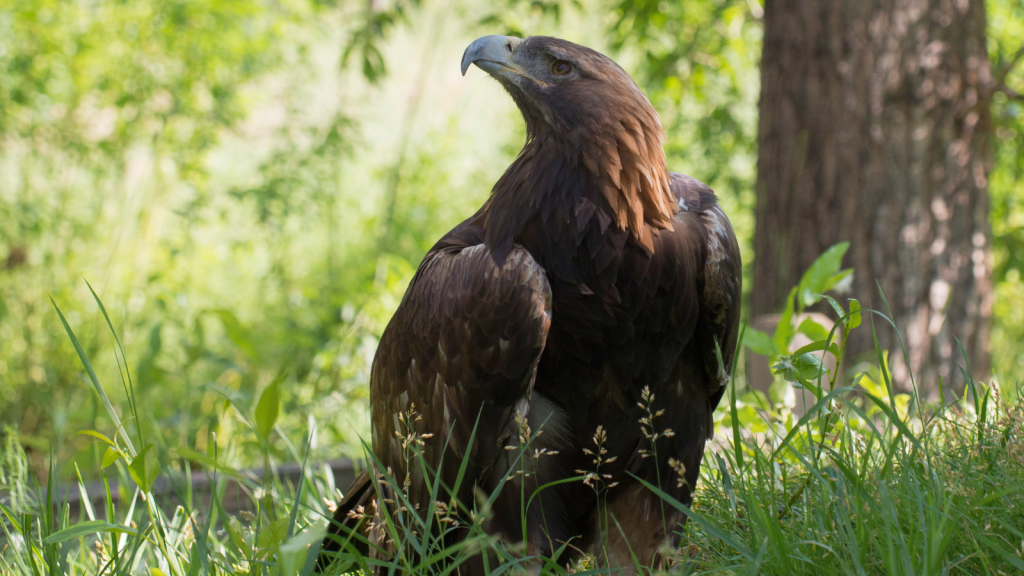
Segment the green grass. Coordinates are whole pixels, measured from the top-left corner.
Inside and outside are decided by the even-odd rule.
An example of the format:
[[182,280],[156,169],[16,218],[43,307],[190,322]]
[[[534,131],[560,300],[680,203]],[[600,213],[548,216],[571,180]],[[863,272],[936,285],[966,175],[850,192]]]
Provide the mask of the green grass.
[[[885,354],[879,350],[874,365],[861,364],[843,378],[822,368],[821,355],[832,354],[842,361],[844,349],[832,341],[854,329],[882,329],[886,316],[828,299],[841,319],[824,337],[791,354],[774,354],[778,384],[809,389],[817,400],[801,418],[757,393],[731,391],[719,413],[718,440],[709,446],[692,510],[665,496],[665,506],[682,509],[690,518],[679,550],[666,552],[676,559],[674,573],[747,574],[1012,574],[1024,569],[1024,402],[972,379],[959,402],[927,404],[916,394],[894,393]],[[77,517],[70,518],[67,491],[85,491],[81,470],[68,477],[53,457],[43,483],[35,482],[15,429],[6,428],[0,480],[0,571],[6,574],[311,574],[337,491],[330,473],[307,458],[316,441],[315,423],[291,440],[278,424],[280,378],[265,389],[251,414],[243,405],[231,405],[260,445],[266,473],[263,481],[251,480],[226,463],[217,449],[243,437],[213,440],[205,453],[187,445],[168,450],[151,441],[134,422],[140,413],[129,371],[121,371],[125,405],[115,407],[68,321],[57,311],[117,434],[110,436],[86,430],[104,450],[99,476],[108,485],[102,510],[84,506]],[[476,503],[453,503],[436,480],[429,487],[437,504],[422,512],[410,511],[406,489],[388,478],[401,511],[376,518],[397,552],[385,560],[370,560],[348,549],[325,572],[344,573],[382,566],[395,573],[446,574],[473,555],[485,552],[495,571],[515,573],[534,561],[549,573],[559,569],[488,536],[482,528],[490,499],[482,494]],[[303,462],[303,473],[297,486],[280,482],[269,442],[275,433],[285,440],[292,460]],[[221,505],[228,476],[241,480],[252,511],[232,516]],[[187,479],[192,468],[208,470],[217,488],[208,505],[199,506]],[[151,491],[155,480],[162,476],[176,482],[182,506],[166,511]],[[468,525],[470,534],[461,546],[444,547],[442,534]],[[748,343],[768,337],[786,347],[794,330],[784,327],[781,334],[747,336]],[[578,574],[598,571],[592,559],[573,567]],[[109,485],[115,478],[122,492],[117,506]],[[416,459],[416,438],[410,438],[409,458]],[[842,271],[821,275],[823,286]],[[812,294],[822,288],[800,283]],[[122,366],[124,352],[114,349]]]
[[1021,553],[1024,549],[1024,449],[1021,444],[1024,422],[1024,411],[1019,401],[1006,405],[994,396],[994,389],[980,388],[984,393],[979,416],[965,402],[953,407],[932,407],[924,418],[901,418],[896,406],[874,396],[862,403],[840,388],[816,405],[820,412],[791,431],[782,426],[759,442],[744,442],[742,464],[728,450],[708,455],[687,548],[694,564],[725,572],[784,574],[1012,574],[1024,569]]

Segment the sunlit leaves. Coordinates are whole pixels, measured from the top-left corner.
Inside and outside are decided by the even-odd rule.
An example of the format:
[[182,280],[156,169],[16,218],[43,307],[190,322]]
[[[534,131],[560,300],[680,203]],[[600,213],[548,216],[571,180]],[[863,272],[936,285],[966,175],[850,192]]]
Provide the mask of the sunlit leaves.
[[[1020,194],[1024,173],[1024,100],[1011,98],[1005,93],[998,92],[993,95],[992,119],[995,129],[994,162],[987,182],[991,200],[992,245],[994,258],[993,279],[995,298],[992,313],[993,322],[992,341],[994,370],[1005,381],[1014,381],[1024,363],[1024,347],[1019,346],[1024,339],[1024,224],[1024,195]],[[1008,88],[1024,95],[1024,57],[1013,68],[1007,68],[1014,56],[1024,48],[1024,4],[1017,0],[986,0],[988,46],[994,74],[997,79],[1005,74],[1004,81]]]
[[389,31],[396,26],[406,21],[409,10],[419,4],[420,0],[396,0],[389,2],[367,2],[361,14],[361,22],[357,25],[342,54],[341,63],[346,64],[354,55],[358,55],[360,68],[364,76],[371,82],[378,82],[387,72],[387,65],[381,48]]
[[491,5],[489,10],[480,20],[480,25],[490,33],[508,35],[524,38],[531,35],[546,34],[544,30],[546,24],[556,25],[569,8],[579,11],[585,10],[582,0],[506,0]]
[[50,125],[58,130],[40,133],[50,142],[74,147],[90,155],[100,153],[115,161],[139,138],[161,138],[164,151],[174,155],[184,175],[201,169],[199,155],[215,141],[215,131],[240,119],[244,111],[238,96],[243,83],[275,62],[274,41],[282,32],[286,14],[269,10],[270,5],[258,0],[231,2],[215,0],[157,2],[150,0],[131,2],[72,2],[16,0],[6,11],[11,25],[0,54],[0,65],[7,70],[0,85],[0,134],[21,139]]

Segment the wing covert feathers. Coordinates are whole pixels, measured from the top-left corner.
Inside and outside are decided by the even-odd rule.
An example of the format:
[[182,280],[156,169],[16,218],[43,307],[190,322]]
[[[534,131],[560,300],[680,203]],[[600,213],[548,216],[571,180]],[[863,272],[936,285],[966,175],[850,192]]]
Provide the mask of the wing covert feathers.
[[[393,468],[400,482],[407,466],[403,442],[411,433],[435,435],[421,447],[427,464],[439,472],[447,485],[453,483],[460,459],[471,455],[473,464],[465,477],[478,478],[502,450],[517,409],[527,411],[537,367],[551,323],[551,289],[543,269],[520,246],[514,246],[499,269],[485,244],[467,245],[455,237],[444,238],[421,264],[399,308],[382,336],[371,374],[371,397],[374,451],[385,465]],[[413,486],[419,485],[420,466],[412,466]],[[442,459],[445,442],[451,454]]]

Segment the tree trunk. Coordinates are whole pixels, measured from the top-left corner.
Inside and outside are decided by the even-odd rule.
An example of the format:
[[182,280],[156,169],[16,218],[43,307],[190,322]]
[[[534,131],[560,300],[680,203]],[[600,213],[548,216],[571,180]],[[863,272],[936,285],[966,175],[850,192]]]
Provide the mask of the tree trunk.
[[[780,310],[787,294],[814,259],[829,246],[844,240],[852,242],[844,264],[856,270],[851,296],[866,306],[885,312],[877,287],[882,288],[909,354],[909,366],[904,361],[893,329],[876,320],[879,340],[889,354],[897,387],[910,389],[909,367],[923,395],[936,398],[940,376],[948,389],[962,390],[965,384],[956,363],[963,363],[956,340],[962,343],[976,378],[989,373],[988,334],[992,296],[989,209],[987,177],[991,164],[989,98],[993,82],[986,53],[984,0],[765,0],[760,116],[754,276],[751,305],[754,316]],[[848,349],[854,354],[874,349],[870,325],[853,332]]]

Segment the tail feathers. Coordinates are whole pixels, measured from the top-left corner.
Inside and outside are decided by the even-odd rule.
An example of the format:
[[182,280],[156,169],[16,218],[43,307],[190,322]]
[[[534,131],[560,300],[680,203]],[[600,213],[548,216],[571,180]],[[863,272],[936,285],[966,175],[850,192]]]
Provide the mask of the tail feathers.
[[355,516],[357,509],[368,509],[374,494],[373,485],[368,471],[364,471],[355,480],[344,494],[336,509],[331,523],[328,528],[327,535],[323,541],[320,554],[317,561],[317,570],[321,571],[329,565],[333,559],[336,552],[340,551],[342,543],[348,540],[349,546],[363,556],[369,555],[369,547],[365,540],[358,538],[352,533],[356,531],[365,538],[367,536],[365,527],[368,523],[366,519]]

